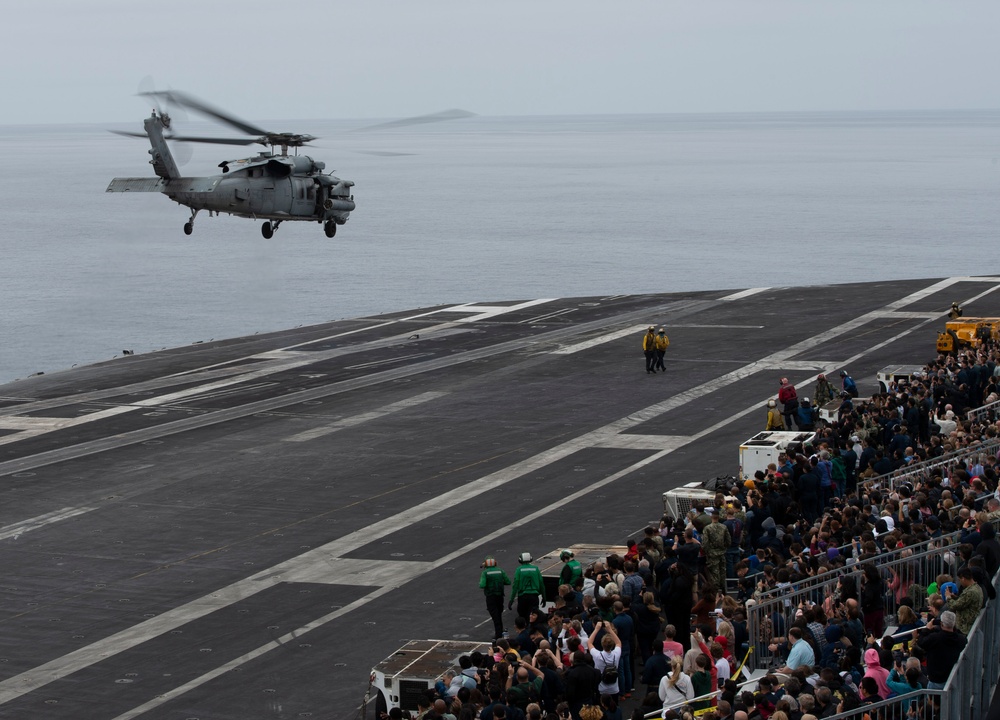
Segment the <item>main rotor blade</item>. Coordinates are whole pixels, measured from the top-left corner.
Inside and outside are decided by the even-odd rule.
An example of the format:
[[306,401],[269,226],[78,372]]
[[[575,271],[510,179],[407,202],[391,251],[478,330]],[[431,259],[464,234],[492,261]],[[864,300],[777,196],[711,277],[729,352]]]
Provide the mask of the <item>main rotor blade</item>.
[[410,117],[364,127],[355,129],[349,132],[355,132],[386,129],[431,123],[465,118],[476,117],[475,113],[459,109],[451,109],[435,113],[419,116]]
[[227,145],[238,145],[242,146],[251,145],[257,143],[264,144],[260,138],[249,138],[243,139],[239,138],[205,137],[198,137],[171,135],[168,135],[164,137],[168,140],[183,142],[200,143]]
[[210,105],[184,92],[174,90],[172,91],[154,91],[140,94],[161,98],[167,101],[190,109],[208,116],[248,134],[257,135],[269,135],[267,131]]
[[141,133],[128,131],[114,130],[110,130],[108,131],[121,136],[134,137],[148,139],[148,135],[145,133]]

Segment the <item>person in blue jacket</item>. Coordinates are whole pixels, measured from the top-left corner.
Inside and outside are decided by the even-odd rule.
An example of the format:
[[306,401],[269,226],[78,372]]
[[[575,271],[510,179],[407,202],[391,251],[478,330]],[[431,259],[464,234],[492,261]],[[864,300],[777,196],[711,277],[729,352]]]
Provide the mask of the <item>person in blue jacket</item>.
[[852,398],[856,398],[859,396],[859,392],[855,382],[847,373],[848,372],[842,370],[839,375],[842,379],[843,390],[849,394]]

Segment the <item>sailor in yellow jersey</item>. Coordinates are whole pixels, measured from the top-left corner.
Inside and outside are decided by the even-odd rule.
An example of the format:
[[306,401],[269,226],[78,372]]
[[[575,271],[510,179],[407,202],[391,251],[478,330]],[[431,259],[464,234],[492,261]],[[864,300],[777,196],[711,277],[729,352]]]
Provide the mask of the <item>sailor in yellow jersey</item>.
[[642,346],[646,361],[646,369],[647,373],[655,373],[656,355],[656,339],[653,326],[649,326],[647,332],[644,336]]
[[660,370],[665,371],[664,359],[666,350],[669,346],[669,339],[665,333],[665,329],[661,327],[655,337],[655,345],[656,361],[654,366],[654,370]]

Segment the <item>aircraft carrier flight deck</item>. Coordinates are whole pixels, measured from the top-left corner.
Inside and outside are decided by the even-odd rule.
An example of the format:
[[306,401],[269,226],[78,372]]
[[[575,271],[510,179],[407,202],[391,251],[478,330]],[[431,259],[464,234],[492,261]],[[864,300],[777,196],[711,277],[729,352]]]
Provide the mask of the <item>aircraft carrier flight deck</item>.
[[[970,315],[1000,317],[1000,276],[803,287],[779,287],[677,294],[512,300],[433,307],[177,348],[29,378],[0,387],[0,717],[61,719],[357,718],[372,667],[409,639],[490,640],[493,630],[478,583],[480,562],[489,553],[511,574],[522,551],[538,556],[575,543],[620,544],[660,517],[664,490],[737,472],[739,443],[765,428],[765,405],[785,375],[807,396],[818,372],[850,371],[864,396],[876,391],[875,372],[890,364],[922,364],[935,356],[935,339],[954,300]],[[647,374],[640,341],[647,326],[664,327],[670,339],[665,373]]]

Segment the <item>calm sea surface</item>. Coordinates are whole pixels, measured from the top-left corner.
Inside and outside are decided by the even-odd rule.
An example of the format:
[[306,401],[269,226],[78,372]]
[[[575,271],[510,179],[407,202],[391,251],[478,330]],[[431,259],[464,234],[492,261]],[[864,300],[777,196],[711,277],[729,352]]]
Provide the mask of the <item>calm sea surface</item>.
[[[0,381],[111,358],[127,347],[137,352],[342,318],[444,303],[802,284],[994,273],[1000,218],[1000,111],[964,112],[846,113],[478,118],[379,132],[345,133],[351,123],[311,120],[260,124],[322,137],[310,154],[355,183],[356,211],[332,241],[317,224],[287,223],[267,242],[254,221],[200,214],[190,238],[181,231],[189,212],[158,194],[105,194],[111,177],[151,175],[145,140],[118,137],[97,126],[0,127],[0,195],[4,226],[0,238]],[[223,146],[197,146],[184,174],[213,175],[220,160],[242,155]],[[202,135],[211,128],[193,122],[184,129]],[[354,150],[410,153],[396,156],[357,154]],[[116,128],[141,130],[141,112],[134,123]]]

